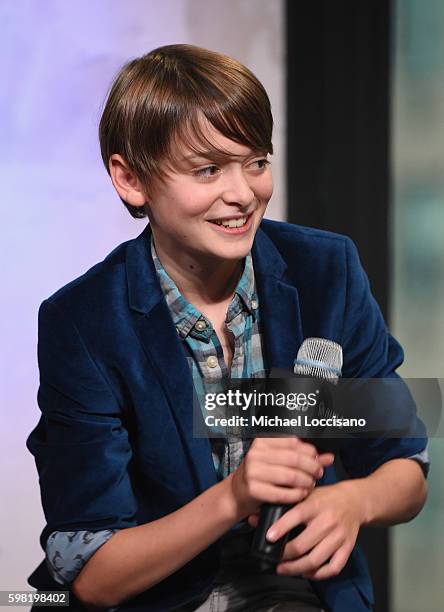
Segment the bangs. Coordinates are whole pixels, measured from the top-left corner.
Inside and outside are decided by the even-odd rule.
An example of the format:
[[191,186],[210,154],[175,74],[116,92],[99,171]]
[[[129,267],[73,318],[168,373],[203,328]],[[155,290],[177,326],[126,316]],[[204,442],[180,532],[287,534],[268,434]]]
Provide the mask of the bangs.
[[[200,110],[196,110],[192,117],[189,118],[180,125],[172,136],[172,140],[167,157],[165,160],[169,166],[180,161],[177,152],[183,145],[191,152],[201,157],[208,157],[209,155],[217,161],[221,162],[229,156],[232,156],[232,151],[228,148],[220,147],[212,138],[208,136],[208,128],[211,126],[228,139],[232,141],[245,146],[262,155],[273,154],[273,148],[266,143],[255,137],[246,130],[245,126],[231,125],[222,120],[211,122],[207,116],[203,114]],[[230,120],[234,119],[231,115]]]
[[208,125],[212,127],[229,140],[245,146],[262,155],[273,154],[272,135],[272,117],[263,112],[263,108],[254,99],[248,100],[245,96],[227,97],[223,99],[203,95],[200,93],[199,97],[182,105],[180,110],[176,107],[177,124],[170,137],[168,152],[164,161],[170,166],[179,160],[176,152],[180,145],[184,145],[193,153],[199,156],[208,156],[208,152],[216,159],[222,159],[231,155],[231,151],[217,145],[208,135]]

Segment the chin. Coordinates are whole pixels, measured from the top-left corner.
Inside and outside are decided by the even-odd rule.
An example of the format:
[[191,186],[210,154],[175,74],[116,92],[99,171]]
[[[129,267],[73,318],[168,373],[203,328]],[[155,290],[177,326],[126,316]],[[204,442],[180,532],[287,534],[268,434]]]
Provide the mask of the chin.
[[244,248],[228,248],[214,255],[220,258],[226,260],[234,261],[244,259],[247,255],[250,250],[251,250],[251,246],[247,246]]

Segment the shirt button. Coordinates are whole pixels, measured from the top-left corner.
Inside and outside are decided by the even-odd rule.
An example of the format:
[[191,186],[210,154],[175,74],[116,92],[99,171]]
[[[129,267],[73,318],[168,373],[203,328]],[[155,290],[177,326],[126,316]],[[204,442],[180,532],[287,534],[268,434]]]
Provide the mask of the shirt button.
[[213,356],[209,356],[207,359],[207,363],[208,367],[213,368],[215,368],[218,364],[218,362],[217,357]]
[[256,300],[252,300],[251,303],[251,309],[256,310],[258,307],[258,302]]
[[206,329],[207,325],[205,321],[203,320],[199,320],[195,325],[195,329],[198,331],[203,331]]

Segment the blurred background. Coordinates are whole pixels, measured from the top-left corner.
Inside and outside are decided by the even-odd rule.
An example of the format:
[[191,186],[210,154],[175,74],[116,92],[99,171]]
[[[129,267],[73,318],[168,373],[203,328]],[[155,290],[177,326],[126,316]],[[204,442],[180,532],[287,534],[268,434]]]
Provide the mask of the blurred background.
[[[406,361],[400,372],[405,376],[444,377],[444,118],[444,3],[440,0],[345,0],[304,3],[281,0],[162,0],[106,0],[67,2],[55,0],[1,0],[0,5],[0,69],[0,174],[2,178],[1,231],[2,256],[0,399],[1,418],[0,590],[27,589],[26,578],[43,558],[38,539],[44,524],[34,461],[25,448],[25,440],[40,416],[36,400],[38,374],[36,358],[37,310],[43,299],[105,257],[117,244],[140,234],[146,222],[132,219],[115,194],[100,158],[97,134],[101,108],[113,76],[126,61],[161,45],[177,42],[193,43],[232,55],[252,69],[265,86],[271,98],[275,122],[273,170],[276,188],[266,216],[346,233],[355,240],[390,329],[406,349]],[[429,502],[415,522],[388,530],[372,529],[363,535],[377,592],[377,612],[439,612],[444,604],[442,534],[444,525],[443,440],[430,441],[431,466]]]

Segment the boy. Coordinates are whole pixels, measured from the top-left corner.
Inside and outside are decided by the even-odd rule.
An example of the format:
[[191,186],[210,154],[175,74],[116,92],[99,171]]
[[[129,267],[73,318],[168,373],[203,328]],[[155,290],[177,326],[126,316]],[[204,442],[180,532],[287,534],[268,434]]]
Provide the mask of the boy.
[[[70,584],[73,610],[88,607],[157,610],[368,610],[372,603],[371,586],[364,559],[354,544],[361,524],[392,524],[413,518],[425,503],[426,483],[418,462],[424,461],[425,439],[355,441],[343,446],[340,457],[352,479],[336,484],[332,453],[318,454],[314,446],[295,438],[257,438],[252,444],[227,438],[225,443],[192,437],[192,392],[204,379],[264,377],[272,367],[291,368],[302,340],[308,336],[326,337],[343,345],[345,377],[390,377],[402,361],[402,349],[388,333],[352,244],[346,237],[262,219],[271,194],[272,117],[267,94],[252,72],[231,58],[192,46],[172,45],[155,50],[123,67],[111,89],[100,125],[102,157],[120,198],[134,217],[149,216],[150,223],[139,237],[118,247],[105,260],[46,300],[39,313],[40,421],[27,443],[37,460],[47,525],[40,538],[48,560],[30,577],[30,583],[43,590]],[[247,561],[251,533],[262,502],[294,505],[269,531],[269,539],[280,537],[298,524],[307,524],[304,533],[288,542],[275,576],[253,577]]]

